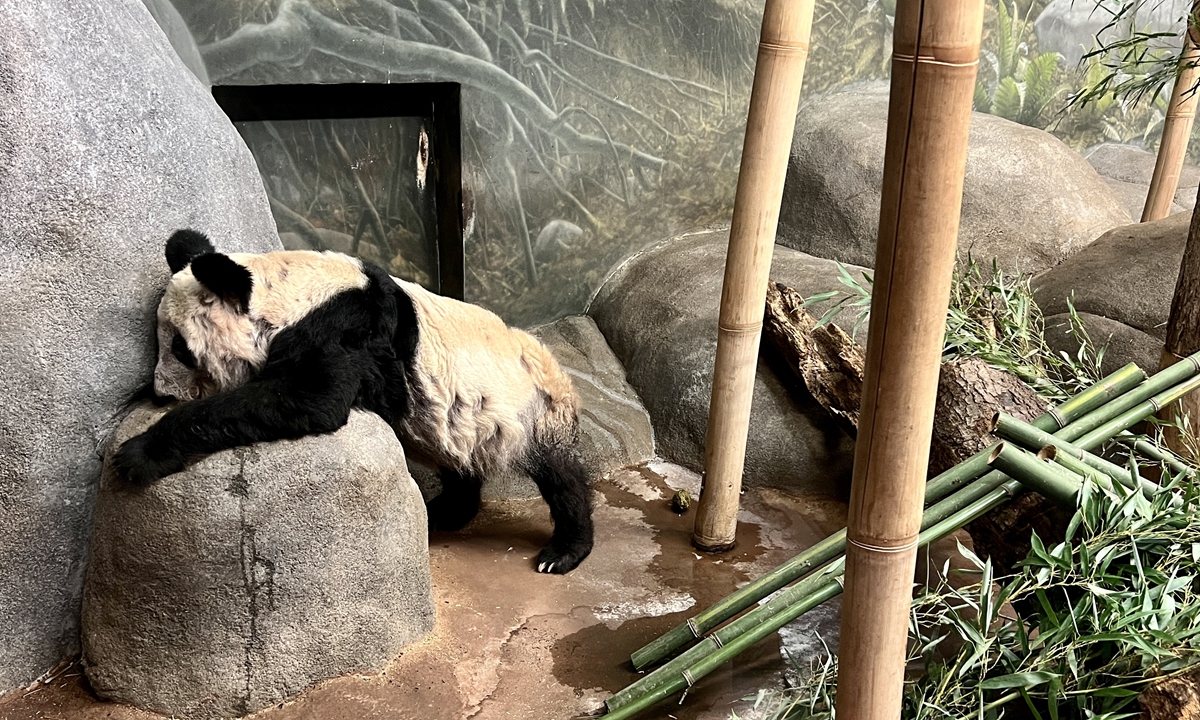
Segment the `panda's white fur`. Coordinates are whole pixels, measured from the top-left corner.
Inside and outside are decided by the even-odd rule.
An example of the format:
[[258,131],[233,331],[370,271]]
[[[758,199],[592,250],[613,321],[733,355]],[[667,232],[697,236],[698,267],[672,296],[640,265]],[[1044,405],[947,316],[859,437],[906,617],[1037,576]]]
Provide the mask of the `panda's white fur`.
[[[337,252],[284,251],[261,254],[229,253],[228,258],[250,271],[255,291],[250,296],[249,311],[244,314],[198,282],[189,265],[173,275],[157,310],[159,355],[155,373],[155,390],[159,395],[191,400],[242,385],[265,364],[271,341],[282,330],[302,320],[309,312],[344,291],[364,288],[368,282],[361,261]],[[188,368],[171,352],[175,334],[181,334],[197,361],[197,368]]]
[[430,293],[419,285],[392,278],[413,301],[420,330],[415,360],[416,410],[396,427],[402,439],[421,455],[482,475],[509,465],[527,451],[531,441],[551,444],[572,442],[576,433],[580,403],[571,381],[548,350],[527,332],[507,327],[499,317],[482,308]]
[[437,295],[348,256],[330,252],[295,251],[222,255],[199,233],[181,230],[167,242],[167,261],[175,271],[158,310],[159,361],[155,371],[156,393],[188,401],[169,411],[153,428],[123,445],[116,457],[117,467],[134,481],[149,482],[182,469],[189,457],[256,442],[330,431],[343,426],[353,406],[374,411],[391,423],[408,453],[442,468],[443,494],[429,503],[430,522],[447,530],[463,526],[478,510],[480,481],[499,469],[518,465],[532,476],[550,507],[556,532],[539,557],[538,570],[567,573],[586,557],[592,546],[591,504],[586,471],[575,453],[580,403],[570,380],[549,351],[530,334],[506,326],[499,317],[479,307]]

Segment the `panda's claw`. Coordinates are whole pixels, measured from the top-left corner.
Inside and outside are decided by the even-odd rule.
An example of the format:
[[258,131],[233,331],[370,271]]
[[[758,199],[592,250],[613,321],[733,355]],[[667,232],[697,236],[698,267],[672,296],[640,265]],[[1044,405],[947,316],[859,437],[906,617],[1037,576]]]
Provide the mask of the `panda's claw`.
[[565,548],[558,548],[552,544],[542,550],[538,558],[537,571],[542,573],[555,574],[564,574],[569,572],[579,565],[587,557],[591,549],[590,545]]
[[113,456],[112,463],[118,474],[134,485],[146,485],[183,469],[186,461],[172,452],[162,453],[146,432],[125,441]]

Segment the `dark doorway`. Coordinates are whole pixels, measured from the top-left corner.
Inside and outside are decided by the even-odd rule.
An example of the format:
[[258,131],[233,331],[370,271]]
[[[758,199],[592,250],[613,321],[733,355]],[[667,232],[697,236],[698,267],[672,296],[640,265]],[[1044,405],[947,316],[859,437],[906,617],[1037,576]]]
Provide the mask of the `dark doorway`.
[[213,96],[229,117],[255,156],[285,248],[337,250],[377,263],[392,274],[458,300],[464,298],[464,260],[461,171],[461,103],[458,83],[213,86]]

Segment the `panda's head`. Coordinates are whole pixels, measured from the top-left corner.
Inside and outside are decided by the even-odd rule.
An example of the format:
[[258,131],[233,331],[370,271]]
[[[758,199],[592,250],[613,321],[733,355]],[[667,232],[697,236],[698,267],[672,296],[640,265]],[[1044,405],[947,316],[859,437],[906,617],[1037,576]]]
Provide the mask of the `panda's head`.
[[249,311],[254,282],[251,271],[230,257],[216,252],[206,235],[190,230],[179,230],[166,243],[166,258],[173,274],[158,309],[157,330],[159,353],[154,380],[155,394],[182,400],[192,400],[240,385],[265,362],[269,340],[267,328],[252,319]]

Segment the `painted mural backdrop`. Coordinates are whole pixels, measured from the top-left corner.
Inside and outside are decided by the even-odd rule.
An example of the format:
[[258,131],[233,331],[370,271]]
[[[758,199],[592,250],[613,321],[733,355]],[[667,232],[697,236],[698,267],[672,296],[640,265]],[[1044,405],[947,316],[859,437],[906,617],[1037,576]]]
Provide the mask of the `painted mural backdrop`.
[[[729,221],[761,12],[761,0],[175,0],[176,17],[190,33],[197,55],[211,84],[455,81],[463,85],[463,138],[468,299],[494,309],[511,322],[528,325],[579,311],[613,265],[634,250],[671,233]],[[1087,57],[1097,42],[1145,35],[1151,52],[1166,57],[1177,43],[1188,1],[1111,3],[1106,0],[1020,0],[1008,3],[989,0],[976,109],[1054,132],[1079,150],[1106,140],[1155,147],[1166,102],[1154,91],[1137,101],[1110,98],[1068,107],[1079,89],[1119,80],[1115,51]],[[340,130],[349,153],[367,152],[392,164],[362,172],[387,237],[380,238],[363,199],[319,123],[251,136],[282,231],[298,234],[294,212],[328,237],[327,247],[364,247],[395,273],[418,278],[424,261],[415,255],[428,213],[416,189],[420,127],[348,127]],[[894,0],[824,0],[818,4],[805,92],[807,99],[843,84],[887,78]],[[168,0],[145,0],[150,7],[167,5]]]

